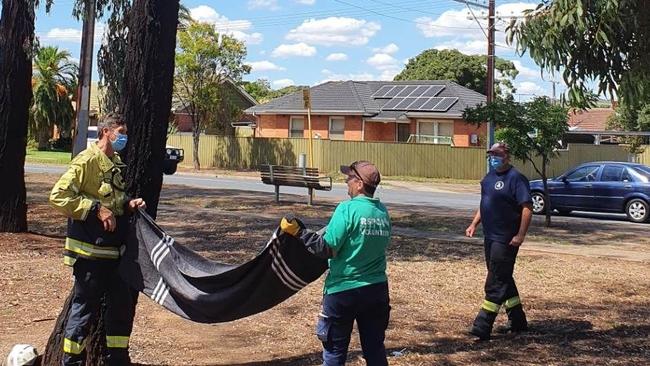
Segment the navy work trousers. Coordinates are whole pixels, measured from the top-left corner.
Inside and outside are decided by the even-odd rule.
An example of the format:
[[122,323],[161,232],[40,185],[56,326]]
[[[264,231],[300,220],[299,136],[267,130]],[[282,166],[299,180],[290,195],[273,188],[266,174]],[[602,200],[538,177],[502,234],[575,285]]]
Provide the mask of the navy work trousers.
[[384,282],[335,293],[323,295],[322,312],[319,317],[316,332],[323,345],[323,365],[330,366],[341,366],[345,365],[353,324],[356,319],[363,354],[368,366],[382,366],[387,365],[386,351],[384,346],[385,332],[388,326],[390,310],[388,284]]
[[[85,357],[85,342],[89,332],[90,321],[98,315],[100,311],[104,310],[105,329],[108,352],[108,365],[129,365],[128,344],[132,328],[138,292],[130,288],[120,277],[117,271],[119,261],[115,260],[91,260],[80,258],[75,261],[73,272],[75,277],[73,298],[65,328],[64,339],[64,355],[63,364],[79,366],[84,365]],[[102,310],[101,302],[105,296],[105,305]]]

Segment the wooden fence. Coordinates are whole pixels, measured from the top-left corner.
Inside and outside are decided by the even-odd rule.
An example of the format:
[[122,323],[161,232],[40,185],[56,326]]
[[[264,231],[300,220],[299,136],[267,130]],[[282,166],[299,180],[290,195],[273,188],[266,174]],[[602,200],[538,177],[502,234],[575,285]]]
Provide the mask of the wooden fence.
[[[339,166],[357,160],[369,160],[375,163],[384,176],[401,176],[477,180],[483,177],[486,167],[485,148],[458,148],[445,145],[340,141],[322,140],[313,140],[314,147],[313,165],[325,173],[334,174],[338,171]],[[199,147],[199,160],[203,168],[212,167],[227,169],[256,169],[261,164],[296,165],[300,154],[308,154],[308,140],[300,138],[277,139],[232,137],[201,135]],[[572,144],[565,150],[560,151],[558,157],[552,161],[548,170],[548,176],[558,175],[571,167],[584,162],[609,160],[618,161],[629,161],[630,157],[624,147],[615,145],[598,145]],[[185,152],[184,166],[192,166],[193,157],[192,138],[188,135],[174,135],[169,137],[168,144],[183,148]],[[539,177],[530,163],[514,162],[518,169],[532,180]],[[650,148],[643,154],[636,159],[646,164],[650,161]]]

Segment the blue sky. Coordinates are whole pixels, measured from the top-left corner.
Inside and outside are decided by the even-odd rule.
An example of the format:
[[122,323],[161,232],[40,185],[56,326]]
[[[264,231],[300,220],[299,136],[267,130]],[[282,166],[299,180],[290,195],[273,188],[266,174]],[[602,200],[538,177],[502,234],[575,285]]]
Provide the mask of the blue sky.
[[[389,80],[402,69],[408,59],[429,48],[456,48],[467,54],[486,53],[487,43],[486,37],[466,6],[455,1],[445,0],[251,0],[233,1],[185,0],[183,4],[191,9],[193,17],[199,20],[214,23],[218,30],[232,35],[246,43],[248,51],[246,62],[252,65],[254,71],[245,80],[266,78],[276,89],[287,85],[314,85],[327,80]],[[498,56],[512,60],[520,71],[515,83],[521,100],[528,99],[531,94],[551,95],[551,83],[541,79],[538,67],[526,56],[520,58],[505,43],[503,30],[510,16],[521,14],[522,9],[536,6],[536,1],[514,1],[498,0],[497,4],[498,26],[496,51]],[[36,31],[43,45],[56,45],[69,51],[78,60],[81,31],[81,24],[71,16],[73,0],[56,0],[51,13],[45,14],[43,8],[37,12]],[[97,23],[95,52],[101,40],[103,25],[101,21]],[[486,26],[484,9],[473,8],[474,15]],[[558,86],[558,92],[563,91],[563,86]],[[478,4],[488,1],[477,0]]]

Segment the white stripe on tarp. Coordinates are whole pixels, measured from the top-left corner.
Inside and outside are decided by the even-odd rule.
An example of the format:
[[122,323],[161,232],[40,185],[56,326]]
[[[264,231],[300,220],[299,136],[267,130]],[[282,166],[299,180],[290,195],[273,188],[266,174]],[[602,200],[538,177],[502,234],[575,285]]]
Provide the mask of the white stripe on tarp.
[[165,247],[164,242],[165,244],[165,237],[163,237],[154,247],[151,251],[150,253],[150,257],[152,262],[155,262],[155,256],[156,256],[158,251]]
[[281,252],[280,254],[280,249],[278,245],[274,245],[271,249],[271,254],[273,254],[274,258],[278,260],[286,272],[290,279],[292,279],[298,286],[303,287],[307,286],[307,282],[304,281],[294,273],[284,260]]
[[[280,260],[276,255],[275,250],[275,246],[271,248],[271,253],[273,257],[272,266],[274,270],[287,286],[296,291],[300,290],[303,286],[296,282],[287,272],[290,272],[285,263]],[[290,284],[292,285],[288,285],[287,282]]]
[[170,252],[170,248],[168,247],[167,246],[163,252],[162,252],[157,260],[154,264],[157,270],[159,270],[161,262]]
[[166,234],[162,241],[160,246],[156,245],[158,246],[151,252],[151,259],[157,269],[159,268],[160,258],[161,254],[169,250],[169,247],[173,244],[174,240],[173,238],[167,235]]
[[158,301],[159,304],[162,305],[163,305],[165,300],[169,293],[169,286],[168,288],[167,285],[165,290],[160,297]]
[[153,299],[155,298],[158,291],[163,282],[162,276],[158,282],[156,286],[152,292],[150,298]]
[[287,282],[287,281],[284,276],[276,267],[275,261],[274,260],[271,264],[272,269],[276,275],[286,287],[296,292],[300,290],[300,288],[294,286]]
[[274,253],[280,262],[280,264],[284,267],[288,274],[290,278],[294,280],[299,286],[303,287],[307,286],[307,283],[294,273],[286,263],[283,258],[278,246],[279,245],[274,245],[275,253]]
[[165,292],[166,290],[167,292],[169,288],[163,281],[162,285],[158,291],[156,295],[153,299],[156,302],[160,303],[160,300]]

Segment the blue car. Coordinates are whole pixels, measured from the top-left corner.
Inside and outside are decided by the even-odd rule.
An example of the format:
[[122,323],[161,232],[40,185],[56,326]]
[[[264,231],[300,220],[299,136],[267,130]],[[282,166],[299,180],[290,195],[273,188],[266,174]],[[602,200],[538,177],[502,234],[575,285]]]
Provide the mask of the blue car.
[[583,211],[625,213],[631,222],[647,222],[650,216],[650,167],[641,164],[622,162],[592,162],[582,164],[557,177],[548,180],[550,202],[546,202],[543,192],[543,182],[540,180],[530,181],[533,203],[533,212],[539,214],[545,213],[547,209],[556,210],[561,214],[567,215],[572,211]]

